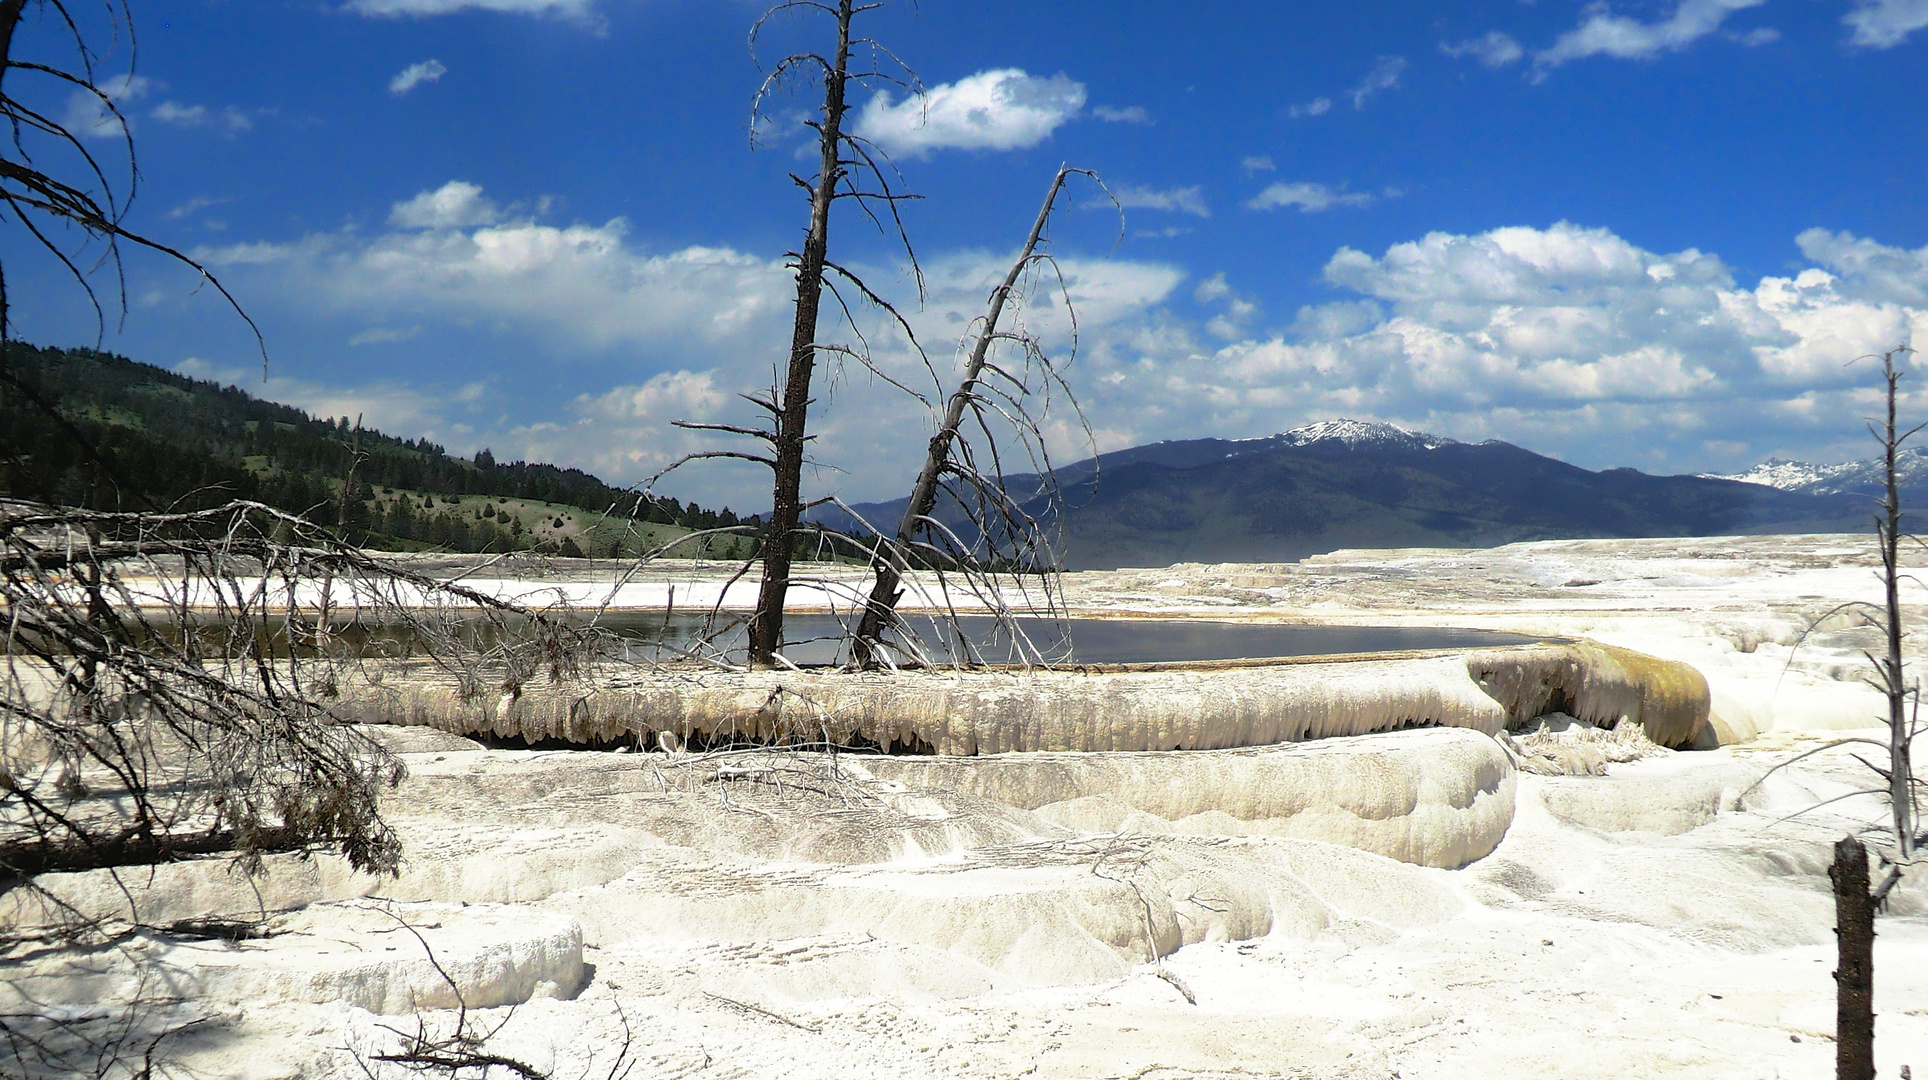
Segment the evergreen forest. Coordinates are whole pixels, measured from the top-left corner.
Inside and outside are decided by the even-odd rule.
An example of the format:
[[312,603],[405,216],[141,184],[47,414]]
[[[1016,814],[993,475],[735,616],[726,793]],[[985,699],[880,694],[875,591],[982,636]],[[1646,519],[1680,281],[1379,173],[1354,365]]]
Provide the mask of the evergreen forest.
[[259,399],[234,386],[189,377],[101,351],[39,347],[9,340],[4,357],[11,376],[0,400],[0,496],[60,505],[119,511],[193,510],[237,499],[258,501],[343,531],[349,541],[376,549],[481,552],[544,549],[568,556],[623,554],[621,535],[666,538],[683,532],[758,523],[758,519],[613,487],[583,470],[522,461],[498,462],[487,448],[467,459],[425,439],[404,440],[341,418],[316,417],[296,408]]

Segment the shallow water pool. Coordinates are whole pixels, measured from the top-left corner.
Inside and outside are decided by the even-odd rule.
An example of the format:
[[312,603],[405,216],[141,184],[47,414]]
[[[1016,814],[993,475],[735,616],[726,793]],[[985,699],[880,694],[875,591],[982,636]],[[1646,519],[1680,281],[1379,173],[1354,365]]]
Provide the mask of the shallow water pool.
[[[1027,617],[1017,625],[1032,646],[1054,662],[1081,664],[1117,664],[1225,660],[1422,650],[1446,650],[1528,644],[1546,639],[1507,633],[1459,628],[1375,626],[1287,625],[1196,620],[1076,618],[1062,621]],[[662,643],[666,652],[698,648],[708,622],[701,616],[678,613],[666,620],[662,612],[607,613],[600,622],[635,643]],[[785,656],[798,665],[835,663],[842,660],[843,623],[831,615],[794,613],[785,616]],[[963,617],[959,625],[977,659],[994,664],[1020,659],[1010,637],[989,617]],[[922,616],[906,616],[925,654],[942,663],[957,660],[958,643]],[[712,642],[729,660],[742,660],[746,638],[744,627],[729,625],[737,616],[726,616],[710,629],[723,631]]]

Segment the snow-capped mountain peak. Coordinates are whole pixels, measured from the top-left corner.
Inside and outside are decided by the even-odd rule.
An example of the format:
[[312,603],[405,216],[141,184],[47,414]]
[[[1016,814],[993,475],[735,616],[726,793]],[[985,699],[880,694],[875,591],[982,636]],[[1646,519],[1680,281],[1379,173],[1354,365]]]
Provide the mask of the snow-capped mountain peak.
[[1793,491],[1801,490],[1811,485],[1822,483],[1857,467],[1854,463],[1831,465],[1818,464],[1775,458],[1771,458],[1741,473],[1723,475],[1719,474],[1705,474],[1708,478],[1729,480]]
[[[1826,495],[1847,492],[1872,492],[1883,484],[1884,465],[1878,458],[1837,464],[1820,464],[1772,458],[1743,472],[1734,474],[1701,474],[1709,478],[1729,480],[1760,485],[1803,494]],[[1900,480],[1907,482],[1928,470],[1928,450],[1909,448],[1897,455],[1897,473]]]
[[1276,439],[1285,445],[1304,446],[1324,442],[1338,442],[1350,449],[1369,448],[1432,449],[1451,444],[1456,441],[1425,433],[1412,431],[1394,424],[1338,418],[1306,425],[1280,434]]

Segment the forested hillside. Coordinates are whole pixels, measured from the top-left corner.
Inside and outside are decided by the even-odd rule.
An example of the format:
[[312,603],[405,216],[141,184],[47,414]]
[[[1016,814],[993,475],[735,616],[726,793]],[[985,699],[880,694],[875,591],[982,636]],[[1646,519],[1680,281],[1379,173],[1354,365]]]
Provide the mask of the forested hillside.
[[[92,508],[124,510],[201,507],[236,498],[260,501],[328,525],[343,525],[353,541],[375,547],[439,547],[462,551],[515,550],[547,546],[576,555],[589,518],[601,523],[604,515],[665,527],[657,534],[738,524],[736,515],[664,498],[648,503],[581,470],[521,461],[498,463],[487,449],[468,460],[424,439],[406,440],[253,397],[242,390],[92,350],[41,348],[10,341],[5,360],[22,387],[8,387],[0,398],[0,480],[6,496]],[[34,399],[52,406],[60,418],[51,417]],[[341,496],[352,474],[353,489]]]

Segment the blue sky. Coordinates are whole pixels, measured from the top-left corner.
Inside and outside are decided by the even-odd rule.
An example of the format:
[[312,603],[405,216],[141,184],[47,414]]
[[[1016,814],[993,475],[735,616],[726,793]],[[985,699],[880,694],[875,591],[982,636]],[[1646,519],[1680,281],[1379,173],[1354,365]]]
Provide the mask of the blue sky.
[[[1657,3],[1203,4],[958,3],[926,0],[867,15],[865,28],[917,70],[927,97],[856,95],[858,128],[891,150],[918,202],[905,217],[931,287],[920,307],[898,254],[850,210],[833,224],[833,252],[903,304],[940,367],[1018,244],[1057,165],[1094,168],[1126,206],[1125,234],[1095,188],[1077,188],[1052,227],[1081,331],[1067,377],[1103,450],[1166,438],[1259,436],[1336,415],[1381,419],[1464,439],[1500,438],[1586,466],[1730,472],[1772,455],[1828,460],[1865,455],[1870,370],[1847,359],[1928,332],[1928,0],[1666,0]],[[133,0],[141,50],[130,82],[124,46],[102,62],[136,138],[143,180],[129,225],[205,259],[264,328],[272,363],[265,385],[248,332],[188,275],[154,257],[129,257],[130,314],[105,337],[111,350],[463,450],[548,459],[634,482],[700,442],[670,419],[747,420],[736,393],[764,387],[787,342],[790,284],[781,257],[801,236],[805,90],[771,101],[759,147],[747,139],[750,103],[761,77],[744,37],[762,5],[713,0]],[[823,394],[816,490],[874,499],[906,489],[930,420],[910,398],[848,372]],[[13,229],[0,234],[19,336],[41,343],[92,344],[95,325],[79,291]],[[670,493],[754,508],[767,499],[753,470],[716,465],[664,485]],[[9,82],[112,149],[116,133],[61,87]],[[1061,359],[1071,346],[1062,303],[1039,289],[1025,315]],[[804,18],[775,25],[766,56],[824,45],[827,23]],[[912,378],[916,359],[864,314],[884,368]],[[1078,454],[1077,426],[1061,407],[1050,419],[1059,452]],[[28,25],[15,56],[57,47],[47,26]]]

